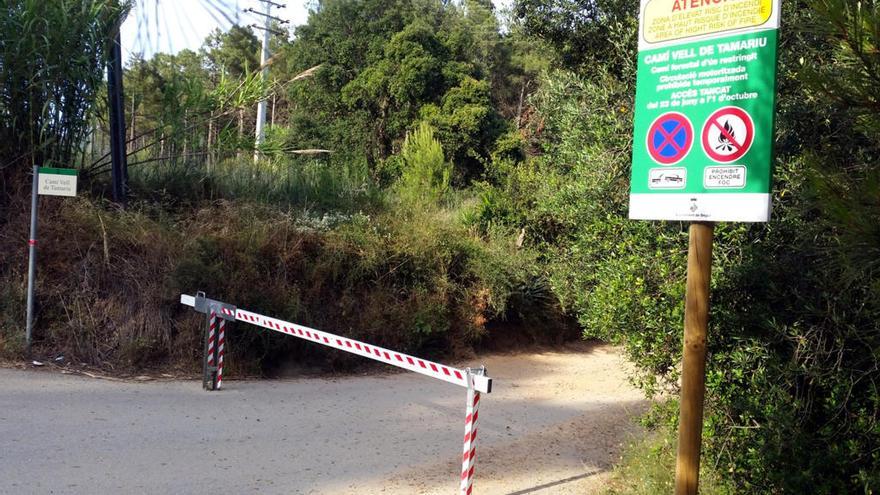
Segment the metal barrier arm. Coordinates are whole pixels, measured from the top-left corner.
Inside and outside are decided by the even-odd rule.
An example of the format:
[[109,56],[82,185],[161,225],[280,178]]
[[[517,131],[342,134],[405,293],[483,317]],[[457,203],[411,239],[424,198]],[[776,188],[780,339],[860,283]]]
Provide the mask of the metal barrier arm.
[[[228,304],[206,298],[204,294],[200,293],[195,296],[181,294],[180,303],[192,307],[197,311],[207,314],[213,307],[222,319],[241,321],[333,348],[371,359],[470,389],[468,375],[466,371],[429,361],[363,342],[317,330],[312,328],[247,311]],[[491,393],[492,379],[482,375],[471,375],[473,390],[483,393]]]

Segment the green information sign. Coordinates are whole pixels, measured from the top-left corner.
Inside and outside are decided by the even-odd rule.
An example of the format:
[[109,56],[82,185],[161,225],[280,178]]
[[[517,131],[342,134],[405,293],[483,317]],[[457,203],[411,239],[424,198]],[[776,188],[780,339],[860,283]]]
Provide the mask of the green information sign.
[[779,21],[779,0],[641,0],[641,9],[630,206],[629,218],[651,220],[683,220],[760,222],[769,220],[778,25]]

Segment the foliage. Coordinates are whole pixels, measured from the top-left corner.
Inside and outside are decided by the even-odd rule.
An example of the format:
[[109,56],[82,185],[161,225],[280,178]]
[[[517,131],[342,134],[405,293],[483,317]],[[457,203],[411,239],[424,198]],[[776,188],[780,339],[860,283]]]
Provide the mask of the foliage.
[[421,111],[421,116],[437,128],[440,139],[452,160],[457,166],[458,184],[465,184],[482,173],[487,162],[495,141],[500,135],[502,127],[491,103],[489,83],[465,77],[459,85],[449,89],[443,97],[439,106],[431,104],[425,105]]
[[[526,229],[528,241],[540,246],[545,255],[551,288],[563,307],[577,315],[586,335],[625,344],[629,357],[642,366],[637,381],[651,392],[676,380],[674,364],[679,352],[679,328],[682,315],[684,252],[682,241],[687,237],[679,224],[669,224],[659,228],[626,220],[632,94],[629,87],[607,74],[596,74],[594,80],[580,78],[568,72],[555,72],[544,78],[532,99],[535,106],[534,125],[539,126],[544,154],[532,159],[530,164],[514,166],[507,175],[504,193],[489,188],[484,194],[483,228],[489,228],[488,220]],[[666,380],[658,385],[657,376]]]
[[204,45],[204,51],[209,67],[216,73],[228,74],[233,77],[239,77],[247,73],[255,71],[259,68],[259,60],[260,43],[250,27],[245,27],[234,25],[226,32],[216,29],[206,38]]
[[498,62],[495,47],[502,43],[497,22],[485,5],[475,1],[468,1],[461,4],[427,0],[419,2],[391,2],[383,0],[323,0],[312,13],[308,24],[297,29],[297,39],[291,48],[291,55],[301,70],[320,65],[320,70],[305,84],[291,86],[289,98],[298,102],[291,115],[291,125],[304,139],[304,146],[337,149],[349,161],[365,161],[379,180],[388,180],[382,174],[384,161],[400,150],[407,131],[425,119],[436,128],[445,153],[455,165],[457,178],[468,180],[479,175],[494,140],[498,134],[497,113],[491,100],[489,78]]
[[375,117],[373,139],[379,158],[387,158],[391,152],[391,140],[398,135],[415,119],[420,103],[442,90],[440,53],[442,47],[429,26],[419,21],[415,21],[393,36],[384,48],[384,56],[363,70],[351,81],[342,88],[343,101],[354,109],[362,110],[365,114]]
[[[508,238],[485,241],[471,234],[459,223],[457,210],[391,212],[375,216],[333,213],[316,216],[289,213],[269,207],[223,202],[198,208],[194,214],[171,215],[163,208],[141,203],[121,212],[79,198],[63,208],[57,203],[46,208],[42,231],[44,262],[36,292],[40,304],[35,349],[37,355],[63,353],[69,361],[119,369],[178,364],[189,369],[197,364],[202,319],[178,304],[179,294],[198,290],[253,310],[420,355],[438,355],[471,346],[486,334],[488,324],[523,313],[548,322],[558,318],[557,307],[534,298],[528,288],[536,279],[533,251],[517,249]],[[358,362],[352,358],[253,329],[231,334],[230,360],[233,367],[267,371],[290,355],[326,366],[346,367]],[[26,252],[12,248],[27,228],[22,212],[0,236],[0,247],[11,255],[0,260],[3,287],[12,292],[20,291]],[[21,305],[5,307],[0,324],[0,351],[7,357],[20,350]]]
[[834,99],[842,106],[848,107],[870,134],[877,135],[880,131],[880,101],[876,91],[880,78],[880,3],[873,1],[814,0],[808,3],[817,15],[809,19],[809,28],[825,39],[834,47],[822,55],[831,63],[823,64],[808,64],[804,58],[800,62],[804,67],[801,77],[824,95]]
[[546,42],[554,48],[559,63],[565,68],[589,70],[593,67],[601,67],[615,75],[625,78],[633,77],[631,62],[635,58],[636,44],[636,31],[639,7],[635,0],[518,0],[514,4],[513,12],[520,21],[525,32]]
[[[716,385],[713,400],[726,417],[713,417],[714,446],[744,492],[774,487],[818,493],[872,493],[879,485],[880,437],[877,353],[880,337],[876,255],[880,249],[880,238],[877,171],[880,148],[876,114],[866,113],[874,96],[858,94],[862,74],[876,73],[876,54],[854,60],[850,55],[877,45],[880,33],[866,36],[861,27],[875,25],[880,17],[874,2],[815,2],[811,15],[803,16],[804,40],[819,39],[783,55],[783,69],[794,68],[784,91],[812,105],[781,105],[778,118],[793,147],[781,149],[777,173],[779,188],[773,228],[748,234],[734,252],[739,264],[716,278],[716,298],[722,302],[720,317],[728,321],[719,331],[717,371],[709,377]],[[817,69],[799,61],[801,56],[824,61],[830,67]]]
[[112,0],[85,0],[77,2],[48,2],[37,0],[18,0],[4,3],[3,13],[0,17],[0,154],[3,158],[0,167],[0,185],[5,194],[0,203],[5,203],[9,188],[17,186],[33,164],[69,166],[82,148],[97,93],[103,82],[104,69],[108,51],[108,35],[120,23],[128,8],[127,2]]
[[215,163],[207,170],[181,162],[161,162],[149,167],[132,169],[130,180],[135,198],[160,203],[173,210],[193,207],[204,201],[223,200],[261,203],[283,208],[300,208],[317,213],[371,211],[382,206],[382,194],[373,184],[365,168],[338,166],[326,159],[285,157],[262,161],[255,165],[250,157],[242,161],[231,158]]
[[[254,149],[254,135],[245,130],[254,122],[250,109],[278,89],[270,82],[263,82],[259,71],[250,71],[234,77],[225,69],[217,71],[209,63],[207,54],[184,50],[175,55],[157,54],[148,61],[136,56],[130,62],[126,71],[127,126],[127,152],[130,175],[155,176],[177,169],[189,177],[212,174],[219,163],[228,162],[233,156],[240,162],[244,151],[250,155]],[[87,184],[93,185],[110,169],[110,150],[103,146],[106,131],[100,128],[91,138],[89,145],[90,154],[84,158],[81,175]],[[285,156],[290,149],[286,143],[268,143],[260,148],[261,156]],[[217,50],[227,50],[222,44]]]

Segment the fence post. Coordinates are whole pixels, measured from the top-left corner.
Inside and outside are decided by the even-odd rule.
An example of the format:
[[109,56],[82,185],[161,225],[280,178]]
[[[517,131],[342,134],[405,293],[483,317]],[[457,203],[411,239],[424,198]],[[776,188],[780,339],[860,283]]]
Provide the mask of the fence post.
[[467,394],[466,415],[460,491],[460,495],[471,495],[473,488],[473,480],[475,468],[476,446],[477,426],[479,403],[481,394],[474,389],[474,384],[473,377],[476,375],[485,375],[486,371],[484,366],[480,369],[473,372],[470,368],[466,369],[468,387]]

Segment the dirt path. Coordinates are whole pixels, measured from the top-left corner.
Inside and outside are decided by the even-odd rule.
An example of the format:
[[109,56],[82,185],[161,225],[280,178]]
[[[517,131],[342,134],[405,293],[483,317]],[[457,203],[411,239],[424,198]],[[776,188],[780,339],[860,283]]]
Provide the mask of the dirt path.
[[[203,393],[196,382],[129,383],[13,370],[0,370],[0,493],[184,493],[433,494],[456,494],[465,398],[463,389],[413,374],[398,374],[330,379],[226,382],[227,389],[218,393]],[[483,360],[496,382],[495,390],[481,402],[475,494],[591,494],[602,481],[628,432],[633,431],[631,417],[644,411],[648,403],[626,383],[623,360],[611,347],[581,345],[557,352],[487,356]]]

